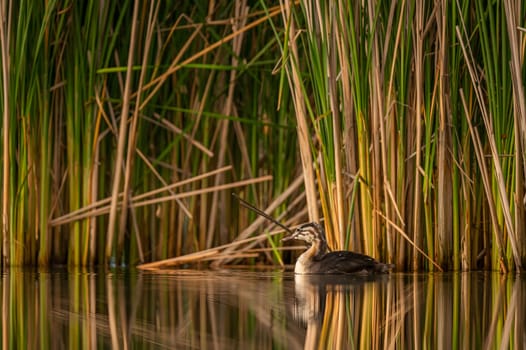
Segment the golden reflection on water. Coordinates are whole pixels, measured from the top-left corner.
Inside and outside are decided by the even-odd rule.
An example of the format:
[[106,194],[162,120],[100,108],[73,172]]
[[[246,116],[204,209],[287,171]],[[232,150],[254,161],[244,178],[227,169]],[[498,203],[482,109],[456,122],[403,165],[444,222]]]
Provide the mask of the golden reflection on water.
[[183,270],[155,273],[132,270],[98,272],[78,271],[40,272],[13,269],[3,272],[0,287],[2,308],[1,349],[93,349],[97,348],[134,349],[410,349],[418,348],[443,349],[523,348],[526,340],[525,297],[526,278],[520,276],[489,273],[411,274],[393,274],[370,278],[331,276],[295,276],[291,273],[235,271],[195,271]]
[[356,277],[295,276],[297,307],[294,313],[295,318],[302,321],[306,326],[305,349],[502,349],[525,349],[526,333],[525,312],[526,300],[524,290],[526,283],[524,276],[501,275],[496,273],[450,273],[446,274],[399,274],[360,278]]

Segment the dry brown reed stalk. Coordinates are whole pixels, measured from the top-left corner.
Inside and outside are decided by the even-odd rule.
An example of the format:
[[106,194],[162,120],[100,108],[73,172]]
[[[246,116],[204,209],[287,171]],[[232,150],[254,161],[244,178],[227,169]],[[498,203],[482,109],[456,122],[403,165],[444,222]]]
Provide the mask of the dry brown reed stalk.
[[[82,219],[91,216],[87,213],[97,210],[95,209],[102,209],[106,210],[110,207],[105,206],[111,202],[111,198],[105,198],[107,199],[100,200],[87,206],[54,219],[50,220],[50,225],[55,226],[64,224]],[[230,171],[233,166],[225,166],[212,171],[189,178],[145,193],[133,197],[133,200],[137,201],[146,199],[146,198],[154,196],[166,191],[172,193],[173,189],[201,180],[207,177],[212,176],[220,172]]]
[[[274,201],[263,211],[268,215],[284,203],[287,198],[297,191],[297,190],[303,183],[303,178],[304,177],[300,176],[295,179],[287,189],[287,190],[274,199]],[[265,222],[266,218],[259,216],[252,223],[240,233],[234,242],[243,241],[253,234],[260,225]],[[224,254],[225,259],[220,261],[216,262],[216,265],[225,264],[233,260],[228,257],[236,248],[236,244],[231,246],[226,248]],[[263,235],[260,235],[261,239],[253,243],[256,244],[267,239],[267,237],[263,238]],[[252,248],[251,244],[246,248]]]
[[465,110],[465,113],[474,147],[476,157],[479,165],[485,194],[488,202],[488,206],[492,225],[495,236],[495,240],[498,248],[500,267],[503,272],[509,271],[506,263],[504,247],[500,225],[498,224],[498,220],[495,202],[491,190],[491,186],[489,176],[489,174],[484,157],[483,148],[480,138],[477,131],[473,126],[471,122],[471,116],[468,109],[462,89],[460,92],[461,100]]
[[[343,164],[341,125],[342,125],[338,94],[337,81],[339,74],[337,70],[339,53],[330,50],[328,60],[328,86],[331,110],[333,111],[332,126],[334,134],[333,141],[334,155],[335,181],[329,190],[329,196],[334,198],[328,202],[333,205],[330,212],[334,214],[333,224],[333,235],[337,237],[336,242],[345,242],[346,223],[344,219],[345,213],[343,179]],[[339,27],[337,22],[333,20],[332,27],[330,23],[325,25],[334,33],[331,37],[331,47],[338,47],[338,39],[340,35]],[[337,16],[337,11],[335,7],[330,7],[331,17]],[[343,245],[337,245],[334,249],[344,249]]]
[[[213,192],[208,215],[208,230],[206,237],[202,237],[200,241],[201,249],[210,247],[215,231],[219,229],[220,235],[228,231],[228,223],[223,220],[217,220],[218,214],[225,217],[225,207],[218,204],[225,201],[219,200],[220,192]],[[235,67],[239,64],[238,59],[245,32],[239,29],[244,28],[247,14],[249,9],[246,5],[246,1],[236,1],[234,6],[235,10],[235,18],[239,18],[242,20],[233,22],[232,29],[233,32],[239,32],[239,35],[235,36],[232,41],[232,46],[233,54],[231,60],[231,65]],[[237,70],[231,70],[227,81],[228,90],[222,111],[224,115],[237,115],[234,112],[234,90],[236,86],[237,74]],[[220,130],[219,149],[217,160],[217,166],[224,166],[228,144],[227,139],[230,126],[230,121],[226,119],[219,123]],[[224,174],[217,174],[214,180],[215,187],[224,182]]]
[[[385,136],[385,100],[383,96],[384,86],[383,72],[384,68],[380,60],[379,33],[375,29],[370,35],[371,47],[370,60],[371,58],[370,83],[370,103],[371,145],[372,169],[371,188],[373,213],[371,242],[372,250],[368,252],[374,256],[380,256],[380,247],[382,228],[381,218],[374,213],[382,211],[384,207],[389,214],[388,196],[385,196],[386,188],[385,174],[387,170],[387,146]],[[376,9],[372,1],[367,4],[367,16],[370,23],[374,23],[377,16]]]
[[[423,64],[424,57],[423,53],[424,35],[424,2],[417,2],[415,13],[415,41],[414,45],[415,85],[415,103],[414,107],[415,121],[415,154],[414,177],[415,185],[413,191],[412,216],[410,231],[416,246],[421,247],[423,242],[422,227],[422,217],[421,213],[422,207],[422,194],[420,191],[422,181],[421,164],[421,152],[419,152],[422,146],[422,122],[424,109],[423,96]],[[412,258],[412,268],[417,271],[421,266],[421,260],[416,249],[413,249]]]
[[[473,86],[476,98],[479,105],[482,117],[488,138],[487,140],[490,148],[494,174],[497,186],[498,197],[500,201],[507,235],[511,246],[513,258],[517,271],[522,270],[522,264],[517,244],[514,226],[512,222],[510,202],[506,190],[506,186],[504,182],[504,177],[500,159],[496,144],[495,135],[487,106],[484,101],[484,94],[481,87],[481,81],[473,65],[474,59],[470,46],[465,43],[464,36],[457,26],[456,33],[458,38],[463,52]],[[480,162],[484,163],[483,158],[479,160],[479,167],[486,167]],[[494,196],[491,192],[486,191],[487,196]],[[496,222],[493,227],[499,224]]]
[[139,3],[135,2],[132,17],[132,27],[130,45],[128,53],[128,57],[126,79],[125,86],[122,98],[123,99],[120,124],[118,130],[119,134],[118,139],[117,152],[114,169],[114,173],[112,187],[111,202],[109,212],[109,218],[108,223],[105,256],[108,262],[112,255],[113,245],[118,206],[118,200],[120,189],[122,166],[124,158],[124,152],[129,111],[130,105],[133,74],[134,54],[137,37],[137,20],[139,13]]
[[[124,181],[122,193],[122,201],[120,207],[121,211],[120,216],[119,228],[117,240],[117,257],[119,261],[123,251],[124,238],[128,213],[128,204],[131,194],[131,180],[136,152],[138,127],[142,94],[140,92],[144,83],[150,52],[150,47],[152,42],[153,32],[157,25],[155,18],[157,18],[160,2],[151,1],[146,29],[146,37],[144,41],[143,56],[138,84],[138,92],[135,97],[135,108],[131,117],[131,121],[127,135],[127,142],[126,159],[124,165]],[[122,113],[120,118],[127,119],[127,114]],[[133,56],[133,49],[130,49],[130,57]],[[116,162],[116,167],[120,164]],[[134,35],[132,30],[132,37]]]
[[444,269],[427,254],[418,246],[415,243],[407,234],[392,221],[381,213],[378,213],[379,216],[383,218],[386,222],[386,223],[392,227],[412,246],[415,250],[416,251],[423,256],[433,265],[440,271],[444,272]]
[[299,69],[300,59],[296,42],[297,38],[297,34],[292,14],[294,3],[290,0],[280,0],[281,7],[280,11],[283,17],[283,21],[288,29],[286,41],[290,52],[290,56],[286,57],[287,61],[285,67],[290,88],[292,89],[293,101],[295,107],[297,124],[298,140],[299,147],[306,194],[307,204],[309,215],[309,221],[314,221],[318,222],[320,217],[318,212],[315,179],[313,168],[313,158],[311,154],[310,143],[310,135],[307,120],[308,120],[303,93],[301,89],[302,84]]
[[[142,103],[145,105],[150,99],[154,97],[157,92],[168,78],[184,66],[192,62],[227,43],[236,37],[249,30],[256,27],[271,18],[281,13],[282,9],[278,7],[276,7],[266,15],[251,22],[242,28],[224,37],[183,61],[179,63],[180,55],[173,61],[168,69],[162,74],[148,83],[144,85],[143,90],[146,90],[152,88],[152,90]],[[195,33],[196,34],[201,27],[199,26]],[[187,42],[190,43],[191,39]]]
[[[211,158],[214,157],[214,152],[208,147],[207,147],[201,142],[195,139],[195,132],[191,135],[185,132],[168,120],[163,118],[156,113],[154,113],[154,119],[144,116],[142,118],[151,122],[158,125],[162,126],[167,129],[184,138],[190,144],[201,151],[209,157]],[[198,122],[195,126],[199,126]],[[202,112],[202,110],[199,111]]]
[[[389,78],[387,82],[386,99],[385,105],[386,125],[380,130],[385,130],[382,139],[385,140],[382,146],[388,150],[382,152],[389,152],[388,163],[383,163],[384,169],[384,187],[386,192],[385,196],[389,198],[385,204],[385,212],[387,217],[391,218],[400,226],[404,229],[406,224],[402,212],[404,208],[399,206],[399,201],[397,198],[400,192],[397,187],[400,181],[398,177],[404,177],[403,172],[403,167],[397,167],[398,160],[400,156],[397,147],[398,138],[397,121],[400,117],[397,114],[397,101],[394,94],[396,63],[402,53],[401,42],[401,34],[408,16],[406,10],[398,14],[396,11],[396,3],[392,2],[390,10],[384,43],[384,47],[387,47],[393,33],[393,28],[396,29],[395,41],[393,47],[394,52],[390,65],[387,58],[389,51],[385,50],[381,61],[384,68],[384,74],[388,74]],[[396,236],[390,226],[386,226],[387,261],[401,261],[400,251],[396,250]],[[417,134],[416,141],[421,140],[421,126],[419,130],[418,123],[422,124],[416,109]],[[421,62],[417,59],[418,55],[415,52],[415,74],[417,74]],[[420,180],[419,174],[414,173],[418,180]],[[414,232],[413,236],[416,241],[415,234],[421,234],[418,232]],[[405,6],[405,2],[401,4],[402,8]],[[421,159],[416,159],[418,165]],[[396,24],[395,17],[399,17]],[[407,227],[413,232],[410,225]],[[416,33],[418,37],[422,33]],[[415,184],[415,188],[418,188],[418,184]]]
[[[157,179],[164,185],[160,188],[166,189],[171,195],[175,195],[175,192],[173,190],[173,186],[170,186],[153,165],[145,155],[138,149],[134,150],[137,154],[143,161],[151,171]],[[189,220],[193,218],[192,214],[187,207],[184,202],[180,200],[176,200],[178,206],[186,216]],[[232,167],[224,167],[229,169]]]
[[524,60],[524,46],[521,54],[520,49],[522,44],[518,31],[519,20],[517,17],[520,12],[520,3],[506,0],[504,5],[506,16],[507,31],[509,37],[511,56],[510,66],[514,101],[515,106],[514,121],[515,165],[515,187],[516,193],[512,200],[515,206],[515,234],[521,260],[526,263],[526,193],[525,189],[526,167],[526,101],[523,83],[521,77],[521,59]]
[[[132,197],[130,208],[134,208],[162,203],[179,199],[196,196],[201,194],[241,187],[255,183],[263,182],[272,180],[272,176],[263,176],[258,178],[239,181],[222,185],[209,187],[207,188],[189,191],[167,196],[139,201],[136,197]],[[111,208],[110,206],[103,206],[74,216],[70,216],[69,218],[61,220],[59,223],[55,222],[55,225],[68,223],[92,217],[109,213]]]
[[[238,240],[223,245],[176,257],[143,264],[136,266],[140,269],[157,269],[189,263],[194,263],[199,262],[205,259],[215,258],[216,259],[224,260],[236,254],[241,254],[240,251],[239,246],[255,241],[266,239],[270,236],[281,234],[285,231],[283,230],[279,230],[273,232],[261,234],[257,236]],[[236,253],[231,253],[232,251],[236,251]]]

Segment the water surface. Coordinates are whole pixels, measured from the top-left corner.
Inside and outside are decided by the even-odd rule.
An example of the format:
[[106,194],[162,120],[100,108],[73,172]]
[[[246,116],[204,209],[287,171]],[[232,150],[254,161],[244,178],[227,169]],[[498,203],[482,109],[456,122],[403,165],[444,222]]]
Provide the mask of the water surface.
[[493,273],[393,274],[373,278],[343,277],[295,277],[292,273],[279,271],[259,272],[229,270],[209,271],[176,270],[157,273],[134,270],[114,270],[98,272],[64,270],[51,272],[10,269],[2,274],[0,288],[2,308],[1,340],[3,349],[99,349],[104,348],[165,349],[385,349],[435,348],[440,349],[524,348],[526,338],[526,277]]

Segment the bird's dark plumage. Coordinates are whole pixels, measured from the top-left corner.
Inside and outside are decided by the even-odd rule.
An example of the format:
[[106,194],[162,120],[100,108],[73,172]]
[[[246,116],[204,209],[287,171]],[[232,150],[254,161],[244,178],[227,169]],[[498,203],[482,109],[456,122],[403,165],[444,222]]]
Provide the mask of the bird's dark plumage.
[[298,259],[295,266],[295,273],[300,274],[367,274],[386,273],[393,269],[394,265],[381,263],[366,255],[349,251],[328,251],[324,228],[317,223],[312,222],[300,226],[289,236],[283,240],[290,240],[292,239],[304,241],[310,246]]

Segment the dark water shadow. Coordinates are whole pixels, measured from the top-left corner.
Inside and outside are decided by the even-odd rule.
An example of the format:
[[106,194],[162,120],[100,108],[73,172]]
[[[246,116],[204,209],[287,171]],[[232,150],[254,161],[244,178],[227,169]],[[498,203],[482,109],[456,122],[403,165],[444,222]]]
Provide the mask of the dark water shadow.
[[2,273],[0,284],[2,308],[1,348],[46,349],[100,348],[133,349],[344,349],[475,348],[520,348],[526,339],[524,308],[526,301],[526,277],[493,273],[407,274],[384,275],[373,278],[330,276],[297,276],[279,271],[261,272],[227,270],[209,271],[174,270],[157,273],[132,270],[93,271],[81,270],[35,271],[12,269]]

